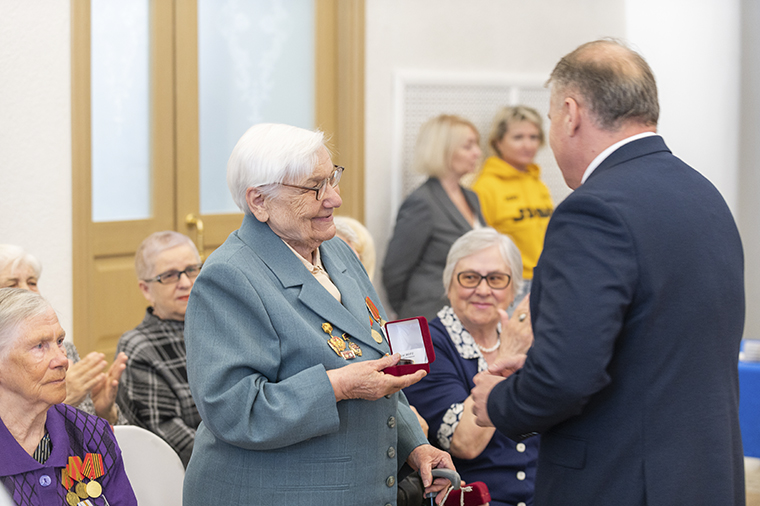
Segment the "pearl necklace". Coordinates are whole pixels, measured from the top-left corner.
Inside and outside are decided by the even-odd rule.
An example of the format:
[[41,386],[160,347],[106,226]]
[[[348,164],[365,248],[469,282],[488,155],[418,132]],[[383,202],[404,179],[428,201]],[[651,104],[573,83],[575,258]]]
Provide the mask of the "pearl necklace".
[[497,338],[497,343],[493,346],[489,348],[482,347],[482,346],[476,343],[475,343],[479,349],[482,353],[490,353],[495,351],[500,347],[501,343],[500,337]]

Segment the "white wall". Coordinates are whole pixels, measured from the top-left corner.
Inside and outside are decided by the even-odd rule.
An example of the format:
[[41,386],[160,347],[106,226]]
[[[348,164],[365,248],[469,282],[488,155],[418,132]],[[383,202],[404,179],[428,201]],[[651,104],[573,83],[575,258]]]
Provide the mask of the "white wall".
[[662,134],[672,152],[706,176],[721,192],[735,214],[737,210],[739,137],[740,41],[740,0],[626,0],[626,37],[644,55],[654,72],[657,80],[661,111],[658,131]]
[[43,267],[40,289],[59,313],[63,328],[70,332],[72,319],[72,244],[70,70],[70,6],[68,1],[0,0],[0,116],[0,238],[0,242],[20,245],[41,260]]
[[[399,69],[411,69],[471,73],[524,73],[548,75],[559,58],[584,42],[604,36],[623,37],[625,28],[623,0],[543,0],[539,3],[514,0],[367,0],[366,5],[366,176],[366,222],[377,243],[380,266],[392,228],[391,218],[396,214],[390,207],[391,193],[388,175],[391,164],[393,86],[394,72]],[[375,285],[380,287],[378,273]]]
[[747,302],[747,319],[745,329],[745,336],[760,340],[760,261],[760,199],[757,195],[760,191],[760,94],[760,30],[760,3],[756,0],[742,0],[742,89],[741,96],[742,116],[740,124],[739,195],[739,225],[745,252],[745,275]]

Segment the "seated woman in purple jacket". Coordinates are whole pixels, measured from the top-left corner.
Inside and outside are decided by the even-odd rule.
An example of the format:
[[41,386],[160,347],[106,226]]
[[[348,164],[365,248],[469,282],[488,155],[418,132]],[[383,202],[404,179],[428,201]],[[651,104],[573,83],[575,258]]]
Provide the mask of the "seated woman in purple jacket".
[[63,344],[65,334],[52,307],[39,294],[19,288],[1,288],[0,293],[0,449],[0,480],[18,506],[34,506],[72,504],[123,506],[136,506],[137,502],[124,469],[120,450],[107,421],[62,403],[66,397],[66,372],[69,364]]
[[491,497],[491,506],[524,506],[532,504],[539,438],[533,437],[520,442],[512,441],[494,429],[477,426],[472,409],[473,403],[470,392],[474,386],[473,377],[504,354],[525,353],[532,344],[532,337],[527,298],[518,305],[511,320],[504,311],[512,302],[522,283],[521,253],[509,238],[490,228],[482,228],[468,232],[454,242],[448,254],[443,275],[444,287],[451,305],[443,307],[429,325],[437,359],[430,366],[430,373],[416,384],[404,389],[407,399],[429,423],[429,442],[449,452],[462,479],[467,482],[482,481],[488,486]]

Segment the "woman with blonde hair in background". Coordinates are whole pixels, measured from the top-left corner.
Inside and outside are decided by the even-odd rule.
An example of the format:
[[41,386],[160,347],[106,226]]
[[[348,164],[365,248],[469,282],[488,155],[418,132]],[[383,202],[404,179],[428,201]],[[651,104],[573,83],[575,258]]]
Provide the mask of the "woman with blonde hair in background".
[[522,258],[524,286],[515,299],[515,304],[520,302],[530,290],[534,268],[542,251],[545,232],[554,206],[549,190],[540,178],[540,167],[534,163],[535,155],[545,141],[541,117],[535,109],[525,106],[503,107],[493,119],[488,145],[492,156],[486,159],[480,174],[472,187],[480,199],[483,214],[488,225],[511,238],[520,250]]
[[482,154],[477,128],[470,122],[455,115],[440,115],[426,122],[421,128],[416,144],[414,164],[417,170],[428,175],[428,180],[408,196],[399,209],[393,235],[389,243],[383,266],[382,278],[390,305],[399,317],[424,316],[430,320],[448,302],[440,282],[449,249],[456,239],[468,231],[485,225],[477,195],[459,184],[462,177],[477,171]]

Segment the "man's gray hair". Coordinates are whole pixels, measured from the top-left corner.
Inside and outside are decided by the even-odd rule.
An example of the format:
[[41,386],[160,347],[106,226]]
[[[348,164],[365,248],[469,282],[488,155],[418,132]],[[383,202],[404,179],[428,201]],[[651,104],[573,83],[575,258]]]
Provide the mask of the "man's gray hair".
[[17,288],[0,288],[0,360],[4,359],[14,342],[18,337],[18,331],[27,320],[34,319],[46,314],[51,308],[49,302],[37,293],[28,290]]
[[166,250],[182,245],[187,245],[195,254],[200,264],[201,260],[197,248],[191,239],[185,235],[174,231],[160,231],[149,235],[140,245],[135,255],[135,269],[138,279],[142,280],[146,280],[159,273],[153,273],[156,258],[158,254]]
[[227,184],[234,202],[246,214],[252,214],[246,199],[246,193],[249,187],[260,187],[264,195],[276,195],[279,190],[277,183],[287,182],[294,184],[312,174],[318,162],[320,149],[325,147],[324,133],[320,131],[312,131],[288,125],[263,123],[255,125],[248,129],[238,141],[232,152],[227,165]]
[[514,298],[523,285],[522,262],[520,251],[511,239],[492,228],[484,227],[467,232],[455,241],[449,251],[443,273],[443,282],[446,294],[448,294],[450,286],[453,281],[454,270],[457,263],[464,258],[497,245],[502,259],[511,270],[511,279],[510,288]]
[[552,72],[548,82],[560,93],[575,92],[585,101],[597,123],[598,128],[609,131],[617,131],[623,123],[632,120],[650,126],[657,126],[659,111],[657,88],[653,72],[643,57],[620,41],[613,39],[603,39],[584,44],[562,58]]
[[0,271],[4,270],[11,264],[11,270],[15,270],[19,265],[27,265],[32,268],[37,278],[41,276],[42,266],[38,259],[28,253],[22,248],[18,246],[9,244],[0,244]]

